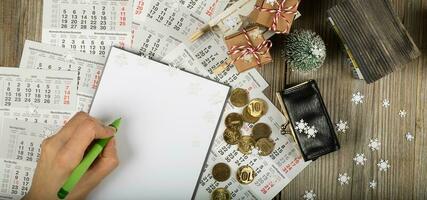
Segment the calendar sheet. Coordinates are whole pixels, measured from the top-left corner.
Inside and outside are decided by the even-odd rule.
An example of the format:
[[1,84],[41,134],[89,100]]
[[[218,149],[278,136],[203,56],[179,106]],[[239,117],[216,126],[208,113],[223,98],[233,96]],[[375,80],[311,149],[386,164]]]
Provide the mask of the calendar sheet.
[[237,70],[231,77],[233,78],[219,78],[208,71],[199,61],[196,57],[184,44],[180,44],[174,51],[167,55],[162,59],[162,62],[167,63],[171,66],[202,76],[209,78],[213,80],[215,79],[220,82],[231,85],[233,87],[245,88],[249,92],[262,93],[263,90],[268,87],[268,83],[264,80],[260,73],[255,69],[251,69],[239,74],[238,75]]
[[42,41],[41,42],[72,49],[91,54],[105,56],[109,51],[110,46],[115,45],[122,47],[130,31],[132,16],[132,0],[43,0],[43,18]]
[[0,158],[0,200],[16,200],[20,199],[29,191],[31,184],[33,175],[37,164],[34,162],[23,161],[15,160]]
[[106,59],[105,57],[98,55],[91,55],[72,50],[27,40],[24,47],[22,58],[21,56],[20,68],[38,69],[45,70],[70,71],[77,71],[78,75],[77,105],[77,110],[88,112],[103,71]]
[[133,12],[134,16],[134,20],[143,21],[148,14],[152,15],[157,11],[161,12],[163,8],[158,6],[163,3],[169,5],[165,12],[171,9],[175,11],[181,9],[187,10],[192,13],[192,15],[202,20],[207,22],[208,20],[222,12],[226,7],[230,0],[169,0],[160,0],[162,1],[154,0],[135,0],[134,3]]
[[[200,27],[208,21],[213,14],[223,11],[229,0],[210,0],[206,1],[198,0],[185,0],[181,1],[163,0],[156,0],[142,1],[136,0],[134,10],[134,18],[132,23],[131,34],[126,43],[125,48],[134,52],[137,52],[151,59],[159,60],[181,43],[189,41],[189,36],[193,33]],[[213,10],[213,13],[202,10]]]
[[23,121],[5,118],[0,118],[0,195],[0,199],[19,199],[29,191],[34,171],[41,152],[41,144],[43,140],[56,132],[57,127],[50,126],[43,124]]
[[193,44],[183,43],[174,49],[163,58],[160,60],[163,62],[168,63],[175,67],[184,68],[188,71],[204,76],[208,77],[214,80],[237,87],[241,87],[242,82],[247,82],[252,79],[253,87],[265,86],[261,91],[266,88],[268,84],[257,71],[255,68],[239,74],[234,65],[229,65],[225,70],[220,73],[216,74],[214,69],[222,63],[228,58],[226,47],[221,37],[216,35],[213,33],[207,33]]
[[0,125],[1,129],[0,138],[0,158],[7,159],[12,159],[22,161],[37,162],[40,156],[41,150],[41,144],[44,139],[50,136],[55,133],[58,128],[57,127],[44,124],[40,123],[26,122],[25,121],[6,118],[0,118]]
[[0,116],[38,123],[42,123],[54,125],[62,125],[76,112],[77,90],[77,71],[57,71],[15,68],[10,68],[0,67]]
[[[205,41],[199,45],[195,45],[190,49],[185,45],[181,45],[171,53],[166,56],[163,61],[168,63],[172,66],[215,79],[229,84],[234,88],[238,87],[246,89],[249,93],[251,99],[256,98],[260,98],[264,100],[268,103],[268,112],[259,121],[269,124],[272,130],[271,138],[276,143],[275,149],[269,156],[265,157],[254,155],[244,155],[237,150],[237,146],[233,146],[226,143],[223,138],[223,132],[225,129],[224,118],[229,113],[233,112],[242,113],[242,108],[235,107],[228,101],[212,147],[202,176],[199,184],[196,199],[207,199],[211,198],[211,194],[217,187],[226,187],[230,192],[233,199],[271,199],[278,193],[299,173],[311,162],[304,162],[296,144],[291,136],[281,134],[281,126],[287,121],[283,115],[262,92],[268,85],[259,73],[254,69],[238,74],[232,66],[220,76],[213,74],[213,71],[209,71],[209,59],[202,58],[217,58],[220,54],[210,50],[217,45]],[[230,166],[232,174],[236,173],[237,169],[243,165],[250,165],[255,171],[257,175],[253,183],[246,186],[240,184],[233,175],[227,182],[219,182],[213,179],[211,172],[213,165],[219,162],[227,163]],[[253,124],[247,124],[246,122],[241,130],[243,135],[250,135]],[[198,56],[193,55],[194,50]]]

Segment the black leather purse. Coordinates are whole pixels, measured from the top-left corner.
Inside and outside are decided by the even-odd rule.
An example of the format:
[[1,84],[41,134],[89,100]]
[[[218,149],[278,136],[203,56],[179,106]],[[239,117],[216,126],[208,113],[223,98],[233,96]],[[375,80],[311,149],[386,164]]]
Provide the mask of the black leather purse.
[[[289,120],[290,131],[294,137],[295,140],[298,144],[305,161],[314,160],[323,155],[336,151],[341,147],[336,136],[335,130],[323,101],[322,97],[315,81],[311,80],[288,88],[283,91],[277,93],[278,98],[282,108],[282,110]],[[304,124],[312,128],[311,131],[316,130],[315,136],[308,134],[307,129],[303,130]]]

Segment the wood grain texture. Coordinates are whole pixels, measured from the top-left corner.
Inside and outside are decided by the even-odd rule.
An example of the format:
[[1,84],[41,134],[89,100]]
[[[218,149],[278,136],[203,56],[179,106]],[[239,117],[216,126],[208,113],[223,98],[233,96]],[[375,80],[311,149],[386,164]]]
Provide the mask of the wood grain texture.
[[[327,46],[327,59],[323,67],[316,72],[304,74],[292,71],[288,69],[281,58],[281,44],[283,36],[273,36],[274,47],[272,51],[274,62],[259,70],[271,86],[265,90],[265,94],[278,106],[274,93],[285,88],[286,84],[297,83],[314,78],[318,83],[331,118],[335,122],[341,119],[348,121],[350,128],[349,132],[338,136],[342,147],[339,151],[320,158],[309,166],[288,185],[275,199],[302,199],[305,190],[313,189],[319,199],[427,199],[427,56],[423,55],[409,64],[404,68],[372,84],[368,85],[363,81],[353,79],[344,54],[340,49],[337,37],[328,24],[326,10],[342,0],[303,0],[299,10],[303,16],[292,25],[294,29],[311,29],[320,34]],[[0,7],[0,66],[18,66],[25,39],[41,41],[42,0],[1,0]],[[393,5],[403,23],[423,53],[427,43],[427,0],[391,0]],[[365,166],[355,166],[352,160],[356,153],[365,153],[368,159]],[[358,91],[365,95],[364,104],[355,106],[351,102],[351,94]],[[376,165],[379,159],[388,159],[392,167],[386,172],[379,172]],[[380,151],[373,152],[367,147],[370,138],[377,138],[382,142]],[[340,186],[337,180],[338,174],[347,172],[352,177],[349,185]],[[384,109],[380,104],[385,97],[391,100],[391,107]],[[404,136],[406,132],[412,132],[415,136],[415,141],[407,142]],[[377,180],[379,186],[374,190],[369,189],[368,184],[371,179]],[[408,117],[401,119],[397,113],[402,109],[408,110]]]

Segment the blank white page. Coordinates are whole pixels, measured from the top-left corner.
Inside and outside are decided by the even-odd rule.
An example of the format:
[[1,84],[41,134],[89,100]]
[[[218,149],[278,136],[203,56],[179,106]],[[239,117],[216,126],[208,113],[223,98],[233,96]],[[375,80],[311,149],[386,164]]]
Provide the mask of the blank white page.
[[105,122],[110,122],[117,118],[122,116],[122,123],[116,138],[120,161],[119,167],[100,184],[97,189],[93,191],[89,199],[121,199],[125,200],[130,199],[191,199],[203,167],[230,89],[228,86],[147,59],[116,48],[112,48],[103,73],[90,113]]

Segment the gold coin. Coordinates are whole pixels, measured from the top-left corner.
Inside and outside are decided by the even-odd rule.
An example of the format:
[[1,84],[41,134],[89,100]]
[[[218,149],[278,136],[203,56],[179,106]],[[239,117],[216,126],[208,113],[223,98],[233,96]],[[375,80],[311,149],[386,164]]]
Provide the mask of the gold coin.
[[232,90],[230,97],[230,103],[237,107],[242,107],[248,104],[249,99],[248,94],[248,93],[245,89],[239,88],[235,88],[237,89]]
[[213,191],[211,196],[212,200],[231,200],[231,196],[229,191],[225,188],[218,188]]
[[241,115],[237,113],[231,113],[227,115],[225,119],[225,124],[227,128],[235,130],[239,130],[243,125],[243,120]]
[[250,101],[247,107],[247,111],[250,115],[254,117],[258,117],[258,118],[265,114],[267,110],[267,105],[265,101],[261,99],[257,98],[258,99],[252,99],[254,100]]
[[215,180],[222,182],[227,180],[230,176],[231,171],[229,166],[227,164],[223,163],[218,163],[213,167],[212,171],[212,175]]
[[255,140],[256,141],[257,141],[262,138],[267,138],[271,135],[272,131],[270,127],[267,124],[263,123],[256,123],[252,129],[252,135]]
[[241,153],[246,154],[250,154],[255,145],[255,141],[252,136],[241,136],[238,142],[238,149]]
[[264,156],[268,156],[274,149],[275,145],[274,141],[268,138],[260,138],[256,143],[256,144],[257,149],[258,147],[259,155]]
[[245,107],[243,110],[242,115],[242,119],[246,122],[251,123],[255,123],[261,118],[259,117],[255,117],[251,116],[248,112],[248,107]]
[[228,144],[233,145],[237,144],[237,143],[239,140],[241,136],[241,134],[240,130],[236,130],[230,129],[226,128],[223,134],[224,141]]
[[247,166],[241,166],[237,171],[237,180],[242,184],[249,184],[254,180],[255,176],[255,172],[250,166],[246,165]]

